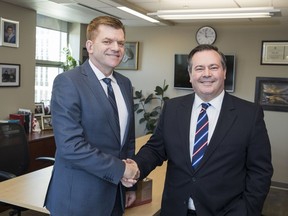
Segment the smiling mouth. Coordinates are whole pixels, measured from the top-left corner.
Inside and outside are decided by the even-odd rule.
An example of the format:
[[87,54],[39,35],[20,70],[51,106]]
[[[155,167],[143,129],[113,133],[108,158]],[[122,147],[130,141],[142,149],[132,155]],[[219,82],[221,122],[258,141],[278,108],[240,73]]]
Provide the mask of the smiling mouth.
[[210,85],[214,83],[214,81],[200,81],[200,83],[206,85]]
[[105,55],[112,57],[110,56],[115,57],[119,58],[121,56],[118,54],[107,54]]

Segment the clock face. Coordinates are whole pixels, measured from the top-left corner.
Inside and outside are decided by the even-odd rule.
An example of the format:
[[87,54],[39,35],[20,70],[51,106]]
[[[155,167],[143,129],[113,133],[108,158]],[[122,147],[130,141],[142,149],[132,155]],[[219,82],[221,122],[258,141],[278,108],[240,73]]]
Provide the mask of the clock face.
[[196,39],[198,43],[199,44],[213,44],[215,42],[216,38],[216,32],[212,27],[206,26],[205,27],[201,27],[197,32],[196,35]]

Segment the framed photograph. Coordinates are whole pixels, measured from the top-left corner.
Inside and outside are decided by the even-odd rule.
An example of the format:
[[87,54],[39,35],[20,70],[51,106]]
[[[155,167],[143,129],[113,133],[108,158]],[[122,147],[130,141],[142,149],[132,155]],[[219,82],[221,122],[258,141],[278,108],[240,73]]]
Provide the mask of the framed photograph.
[[34,112],[34,116],[41,116],[45,115],[44,103],[42,103],[38,102],[40,103],[35,103]]
[[121,63],[116,67],[116,69],[121,70],[137,70],[138,68],[138,56],[139,42],[126,42],[125,45],[125,53]]
[[1,75],[0,82],[0,87],[19,87],[20,85],[20,64],[10,64],[0,63],[0,71]]
[[288,41],[262,41],[261,58],[261,64],[264,65],[288,65]]
[[255,102],[260,104],[263,108],[264,110],[277,111],[281,111],[288,112],[288,78],[281,78],[261,77],[256,77],[255,101]]
[[37,132],[41,131],[43,127],[42,126],[42,117],[40,116],[34,116],[33,122],[32,125],[32,130],[33,132]]
[[3,18],[1,18],[1,28],[0,32],[1,34],[0,45],[2,46],[15,47],[19,47],[19,22]]
[[52,120],[51,115],[43,115],[42,117],[41,115],[42,125],[42,129],[45,130],[51,130],[52,128]]

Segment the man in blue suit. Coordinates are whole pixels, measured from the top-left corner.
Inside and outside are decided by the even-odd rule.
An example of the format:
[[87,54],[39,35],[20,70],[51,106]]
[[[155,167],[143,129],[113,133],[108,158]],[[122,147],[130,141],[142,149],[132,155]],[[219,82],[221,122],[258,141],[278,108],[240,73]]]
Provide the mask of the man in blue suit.
[[[161,215],[168,216],[260,216],[265,198],[269,190],[273,169],[271,162],[271,148],[264,120],[263,110],[257,105],[228,94],[224,89],[224,81],[226,77],[226,69],[225,56],[215,47],[211,45],[200,45],[192,50],[188,56],[188,69],[191,83],[195,92],[188,95],[168,100],[163,108],[158,126],[148,142],[140,149],[135,158],[141,174],[140,178],[147,176],[156,166],[160,166],[164,160],[168,162],[164,189],[162,200]],[[195,140],[197,120],[200,112],[204,112],[208,128],[200,139]],[[205,108],[201,109],[202,103],[209,103]],[[207,127],[203,125],[202,129],[197,130],[198,134]],[[194,157],[200,158],[194,163]],[[198,145],[202,147],[197,150]],[[202,138],[205,142],[201,143]]]
[[[125,206],[131,205],[136,198],[135,191],[129,191],[120,183],[124,179],[135,177],[138,170],[137,165],[127,162],[126,158],[131,158],[135,152],[135,136],[132,86],[129,79],[113,70],[120,63],[124,55],[125,29],[120,20],[106,16],[100,16],[91,21],[87,28],[87,37],[86,46],[89,57],[81,66],[59,75],[54,80],[51,103],[52,119],[56,145],[55,163],[44,204],[53,216],[119,216],[123,214]],[[104,81],[106,77],[110,79],[116,102],[112,107],[106,83]],[[119,113],[115,113],[115,106]]]

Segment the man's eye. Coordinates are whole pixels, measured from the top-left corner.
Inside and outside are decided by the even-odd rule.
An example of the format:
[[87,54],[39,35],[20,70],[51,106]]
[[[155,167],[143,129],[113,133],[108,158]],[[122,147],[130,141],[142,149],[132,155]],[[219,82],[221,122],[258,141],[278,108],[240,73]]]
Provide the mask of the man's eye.
[[124,47],[125,43],[123,42],[118,42],[118,46],[123,47]]
[[209,68],[211,69],[209,70],[215,71],[219,69],[219,67],[217,66],[213,66]]
[[199,72],[204,70],[203,69],[202,67],[198,67],[194,69],[196,70],[195,71]]
[[102,42],[106,45],[110,45],[112,42],[108,40],[106,40]]

